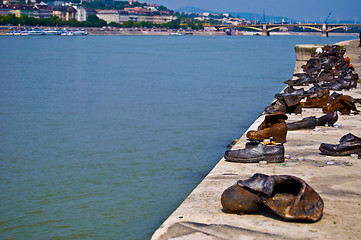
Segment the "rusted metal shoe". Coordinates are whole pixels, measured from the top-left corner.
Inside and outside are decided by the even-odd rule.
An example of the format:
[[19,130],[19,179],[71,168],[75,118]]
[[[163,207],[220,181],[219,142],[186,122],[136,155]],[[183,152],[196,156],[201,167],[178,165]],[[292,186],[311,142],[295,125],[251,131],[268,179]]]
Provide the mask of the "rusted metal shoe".
[[265,108],[264,112],[268,114],[270,114],[276,112],[282,112],[286,113],[287,111],[287,107],[286,103],[283,98],[280,98],[278,99],[270,104],[270,105]]
[[250,179],[237,181],[237,184],[225,190],[221,198],[222,205],[225,211],[232,213],[253,213],[262,210],[262,204],[284,219],[289,221],[310,222],[315,222],[321,219],[323,212],[324,205],[323,201],[316,191],[301,179],[294,176],[286,175],[272,175],[270,176],[258,173],[253,175]]
[[305,75],[298,76],[300,77],[296,79],[291,79],[283,82],[290,86],[299,86],[308,85],[312,83],[316,83],[317,81],[317,79],[307,74],[303,74]]
[[347,134],[342,137],[341,138],[339,142],[341,143],[350,142],[357,142],[361,141],[361,138],[356,136],[351,133],[349,133]]
[[289,123],[287,123],[288,131],[306,129],[313,129],[317,126],[325,126],[325,125],[329,126],[333,126],[334,123],[338,120],[338,116],[337,112],[334,112],[324,115],[319,118],[317,118],[314,116],[307,117],[302,119],[302,120]]
[[267,196],[262,198],[262,202],[274,212],[286,220],[292,221],[311,222],[315,222],[322,218],[324,205],[323,201],[316,191],[301,179],[294,176],[286,175],[274,175],[269,177],[274,181],[272,191],[262,192]]
[[254,213],[258,212],[264,208],[265,208],[262,202],[261,204],[259,193],[253,190],[242,187],[239,183],[238,183],[226,189],[223,193],[221,197],[221,203],[223,208],[226,212],[240,214],[247,214]]
[[321,143],[319,149],[322,153],[326,155],[337,156],[347,156],[352,154],[356,154],[361,155],[361,138],[350,133],[346,135],[345,135],[340,139],[339,144],[335,144]]
[[323,87],[332,90],[339,91],[345,89],[345,90],[349,90],[357,87],[357,80],[351,80],[337,79],[332,82],[328,82],[321,85]]
[[290,113],[294,113],[299,114],[303,111],[301,107],[300,102],[302,98],[301,96],[293,95],[287,95],[285,96],[280,96],[276,98],[278,99],[265,108],[265,113],[269,114],[277,112]]
[[323,88],[318,84],[313,84],[315,85],[310,88],[310,89],[306,91],[306,95],[308,95],[308,96],[316,94],[324,89],[325,88]]
[[286,141],[287,129],[287,125],[285,121],[288,118],[286,114],[282,112],[274,112],[276,113],[269,114],[265,116],[265,120],[262,123],[257,129],[257,131],[253,130],[247,132],[246,136],[250,139],[261,141],[268,138],[272,137],[276,143],[283,143]]
[[341,112],[342,115],[349,115],[351,112],[351,110],[358,112],[353,98],[347,95],[341,95],[333,100],[329,105],[325,105],[323,108],[323,112],[327,113],[331,113],[337,111]]
[[322,89],[322,90],[314,94],[308,96],[305,102],[301,102],[301,107],[304,108],[322,108],[327,105],[328,100],[329,96],[329,90],[325,89]]
[[329,126],[333,126],[334,123],[337,122],[338,118],[338,114],[336,111],[322,116],[321,117],[316,119],[316,125],[319,126],[325,126],[325,125]]
[[286,87],[283,93],[279,93],[275,94],[275,98],[279,98],[287,96],[298,96],[302,97],[306,96],[306,91],[305,93],[304,88],[296,89],[291,86]]
[[296,130],[307,129],[314,129],[316,126],[316,117],[314,116],[310,116],[312,117],[308,117],[301,119],[303,120],[293,122],[291,123],[287,123],[288,131]]
[[242,163],[257,163],[260,161],[265,161],[268,163],[277,163],[284,162],[284,148],[283,144],[270,145],[266,145],[262,143],[260,143],[255,146],[248,144],[245,149],[231,150],[226,151],[224,156],[227,161]]

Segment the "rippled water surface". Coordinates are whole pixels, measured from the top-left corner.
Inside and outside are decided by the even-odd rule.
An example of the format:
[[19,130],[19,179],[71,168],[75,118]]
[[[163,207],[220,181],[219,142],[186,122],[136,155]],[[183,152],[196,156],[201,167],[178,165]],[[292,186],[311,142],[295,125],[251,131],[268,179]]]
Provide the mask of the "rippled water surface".
[[149,239],[152,234],[207,174],[222,157],[228,143],[242,134],[284,86],[283,81],[291,78],[295,62],[294,45],[302,43],[334,43],[355,37],[285,36],[259,37],[255,36],[184,36],[180,37],[154,36],[23,37],[2,36],[0,40],[0,228],[0,239]]

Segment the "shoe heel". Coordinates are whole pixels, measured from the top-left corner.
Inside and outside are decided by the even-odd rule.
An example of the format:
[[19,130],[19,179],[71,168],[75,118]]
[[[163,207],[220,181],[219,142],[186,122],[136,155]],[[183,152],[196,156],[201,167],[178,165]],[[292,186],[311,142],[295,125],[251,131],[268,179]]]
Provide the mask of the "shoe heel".
[[265,159],[264,160],[268,162],[266,163],[279,163],[284,162],[284,155],[268,155],[270,156],[265,156]]

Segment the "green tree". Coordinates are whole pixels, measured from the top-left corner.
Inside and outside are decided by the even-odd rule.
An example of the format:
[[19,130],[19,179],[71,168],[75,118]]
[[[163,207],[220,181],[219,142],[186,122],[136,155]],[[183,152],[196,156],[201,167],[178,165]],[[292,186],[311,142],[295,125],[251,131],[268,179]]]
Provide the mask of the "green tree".
[[105,9],[105,3],[103,1],[99,0],[97,0],[90,2],[85,2],[85,1],[81,4],[85,7],[96,9]]
[[134,25],[134,27],[141,28],[141,22],[135,22]]
[[140,22],[141,27],[146,28],[151,28],[155,25],[154,24],[150,22],[149,22],[144,21]]
[[165,7],[166,6],[161,5],[158,7],[158,11],[164,11],[168,9]]
[[80,27],[81,26],[79,21],[78,21],[74,18],[69,20],[65,23],[69,26],[74,27]]
[[18,25],[18,18],[14,15],[16,14],[10,14],[7,16],[8,18],[7,20],[8,24],[14,25]]
[[46,19],[47,20],[45,25],[50,26],[62,26],[63,24],[62,25],[62,21],[59,17],[55,16],[51,16],[50,18]]
[[118,23],[112,21],[112,23],[111,21],[108,25],[112,27],[120,27],[121,25],[122,24]]
[[105,20],[101,19],[99,19],[96,24],[96,27],[100,27],[107,26],[107,22]]
[[125,28],[130,28],[134,27],[135,23],[134,25],[134,22],[129,20],[130,21],[127,21],[123,22],[122,26]]
[[99,18],[95,15],[91,15],[87,16],[87,21],[91,23],[96,24],[99,20]]

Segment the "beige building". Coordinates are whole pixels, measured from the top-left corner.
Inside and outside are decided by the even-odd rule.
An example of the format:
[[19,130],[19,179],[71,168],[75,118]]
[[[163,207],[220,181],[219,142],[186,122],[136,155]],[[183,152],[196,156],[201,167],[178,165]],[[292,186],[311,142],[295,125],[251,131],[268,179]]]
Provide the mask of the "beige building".
[[56,16],[63,20],[67,21],[76,17],[76,10],[72,7],[58,6],[54,6],[52,5],[48,7],[50,7],[52,11],[52,15],[55,16]]
[[124,11],[116,10],[99,10],[96,15],[99,19],[103,19],[104,20],[109,24],[110,22],[114,22],[122,24],[123,23],[127,21],[140,22],[144,21],[145,22],[150,22],[156,24],[160,24],[169,22],[175,19],[173,17],[172,15],[164,14],[157,12],[142,14],[129,13]]
[[[120,11],[118,10],[101,10],[97,12],[96,16],[100,19],[101,19],[105,21],[109,24],[111,22],[121,23],[120,20]],[[124,20],[123,18],[122,20]]]

